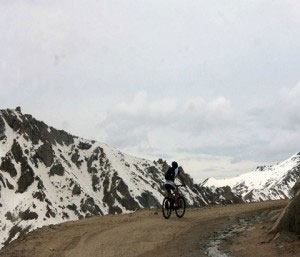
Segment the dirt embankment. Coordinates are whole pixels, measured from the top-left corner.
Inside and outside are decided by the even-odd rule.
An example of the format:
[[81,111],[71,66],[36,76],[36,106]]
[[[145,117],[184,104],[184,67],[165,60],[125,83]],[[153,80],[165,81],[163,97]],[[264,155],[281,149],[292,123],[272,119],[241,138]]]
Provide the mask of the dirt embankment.
[[[256,203],[188,209],[184,218],[178,219],[173,213],[169,221],[163,218],[160,210],[145,210],[130,214],[123,215],[96,217],[74,222],[68,222],[54,226],[44,227],[28,234],[26,237],[16,240],[0,251],[0,257],[109,257],[122,256],[126,257],[141,256],[145,257],[162,256],[166,257],[181,256],[206,256],[205,254],[208,242],[218,232],[233,225],[236,221],[238,217],[246,217],[255,213],[259,213],[265,210],[270,210],[282,208],[287,204],[287,200]],[[247,255],[250,256],[259,256],[257,255]]]

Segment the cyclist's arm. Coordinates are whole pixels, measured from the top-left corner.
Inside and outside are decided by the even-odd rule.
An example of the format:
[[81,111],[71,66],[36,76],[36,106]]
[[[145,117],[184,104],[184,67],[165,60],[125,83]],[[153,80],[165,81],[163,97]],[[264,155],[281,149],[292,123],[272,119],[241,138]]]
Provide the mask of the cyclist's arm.
[[184,176],[183,170],[182,173],[181,171],[179,175],[178,173],[178,176],[183,186],[186,186]]

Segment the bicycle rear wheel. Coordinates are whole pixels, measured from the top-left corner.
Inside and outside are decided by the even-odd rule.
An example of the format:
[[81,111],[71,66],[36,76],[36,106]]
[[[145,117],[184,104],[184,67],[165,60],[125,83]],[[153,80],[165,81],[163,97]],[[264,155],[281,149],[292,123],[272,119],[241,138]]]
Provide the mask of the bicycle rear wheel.
[[165,219],[169,219],[171,215],[172,210],[171,207],[171,202],[169,198],[165,197],[162,203],[162,212]]
[[178,206],[175,210],[175,212],[178,218],[182,218],[183,217],[185,213],[186,205],[184,198],[181,196],[179,196],[178,201]]

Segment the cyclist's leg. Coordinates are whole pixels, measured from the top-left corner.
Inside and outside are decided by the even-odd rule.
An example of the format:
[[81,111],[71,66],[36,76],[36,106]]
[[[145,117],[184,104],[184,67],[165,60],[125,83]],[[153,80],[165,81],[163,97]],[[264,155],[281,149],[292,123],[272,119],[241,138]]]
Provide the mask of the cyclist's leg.
[[166,197],[171,198],[172,193],[171,192],[172,187],[169,186],[171,185],[165,184],[166,193]]
[[178,200],[179,196],[178,187],[176,186],[174,191],[175,193],[175,205],[178,206]]

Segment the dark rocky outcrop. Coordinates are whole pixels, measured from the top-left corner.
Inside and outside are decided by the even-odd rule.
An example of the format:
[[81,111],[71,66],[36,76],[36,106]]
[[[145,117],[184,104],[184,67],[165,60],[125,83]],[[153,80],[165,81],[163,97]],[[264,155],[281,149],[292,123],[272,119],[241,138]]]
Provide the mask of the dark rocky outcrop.
[[75,137],[68,133],[62,130],[57,130],[51,127],[50,130],[50,134],[58,144],[63,145],[69,146],[70,145],[74,143],[74,139]]
[[57,175],[59,176],[63,176],[64,174],[65,169],[64,168],[62,165],[63,164],[57,163],[59,164],[56,164],[51,167],[49,175],[52,176]]
[[22,121],[18,119],[18,117],[14,114],[13,110],[8,109],[6,110],[2,110],[1,112],[2,116],[10,127],[15,131],[18,131],[20,128],[22,124]]
[[36,120],[30,115],[24,115],[18,110],[19,116],[16,115],[13,110],[8,109],[6,110],[2,110],[1,113],[3,117],[7,123],[13,130],[17,132],[17,131],[21,134],[25,134],[27,139],[34,144],[38,144],[40,140],[44,143],[49,142],[47,143],[55,144],[57,143],[61,145],[69,145],[74,143],[74,136],[62,130],[57,130],[53,128],[49,128],[44,122]]
[[17,183],[18,187],[17,193],[24,193],[27,189],[34,181],[34,174],[33,170],[29,164],[27,163],[26,159],[23,159],[21,165],[21,175]]
[[161,207],[161,203],[150,193],[152,192],[146,191],[142,193],[140,197],[139,195],[137,198],[141,205],[145,208],[150,208],[152,207],[159,208]]
[[276,232],[285,231],[294,232],[298,234],[300,234],[300,192],[299,188],[300,182],[300,178],[296,183],[292,190],[295,195],[289,202],[285,209],[283,211],[271,230],[271,232],[276,233]]
[[81,193],[81,187],[76,183],[73,188],[72,193],[73,197],[75,195],[80,195]]
[[20,163],[24,157],[23,156],[23,152],[19,144],[15,139],[13,142],[13,144],[11,150],[14,160],[18,163]]
[[[114,204],[116,200],[125,208],[132,211],[136,210],[140,208],[138,204],[135,200],[131,195],[129,191],[128,187],[124,182],[117,174],[116,172],[115,172],[111,182],[111,185],[109,180],[106,176],[104,183],[103,182],[104,188],[104,193],[103,202],[107,204],[109,207],[109,213],[112,214],[118,213],[122,213],[122,211],[118,206],[114,206]],[[118,196],[120,195],[124,196],[122,197]],[[109,188],[110,186],[110,191],[108,190]]]
[[39,192],[35,192],[32,194],[33,198],[35,198],[42,202],[44,202],[46,197],[45,193],[42,191],[37,191]]
[[35,212],[33,212],[28,209],[28,210],[25,211],[20,213],[19,216],[22,220],[31,220],[36,219],[38,218],[38,214]]
[[6,139],[5,130],[5,125],[4,121],[0,116],[0,143],[1,141]]
[[17,216],[16,218],[9,210],[5,215],[6,219],[10,221],[15,222],[17,220]]
[[75,164],[76,164],[77,167],[80,167],[81,162],[78,161],[80,157],[78,149],[76,149],[74,153],[73,153],[71,157],[71,161]]
[[78,146],[79,149],[82,150],[87,150],[91,148],[92,146],[92,145],[88,143],[80,142]]
[[[216,193],[224,197],[221,199],[223,199],[222,204],[233,204],[231,203],[237,204],[242,203],[244,202],[241,196],[239,195],[234,194],[229,186],[224,186],[226,187],[221,187],[216,189]],[[218,198],[220,198],[219,196]]]
[[39,147],[35,154],[34,158],[38,159],[45,164],[46,167],[50,167],[52,165],[54,160],[55,154],[50,143],[47,142],[45,143]]
[[54,219],[56,216],[56,214],[49,205],[48,203],[46,207],[47,209],[47,211],[45,215],[47,218],[53,217]]
[[98,205],[96,205],[94,199],[92,197],[88,197],[81,205],[81,208],[84,213],[89,213],[90,215],[87,214],[87,216],[96,215],[103,215],[103,213],[100,209]]
[[297,193],[300,189],[300,179],[298,180],[297,180],[295,184],[291,190],[291,193],[293,197],[296,196]]
[[[2,183],[3,187],[6,187],[6,185],[3,178],[2,174],[0,174],[0,182]],[[1,183],[0,185],[0,192],[1,190]],[[7,179],[6,181],[8,182]]]
[[24,235],[28,233],[31,227],[32,226],[27,226],[24,228],[20,227],[22,226],[15,225],[10,229],[8,238],[7,239],[4,243],[4,245],[6,245],[11,242],[11,240],[17,236],[18,235],[19,237],[23,237]]
[[[12,190],[14,189],[14,187],[6,178],[6,184],[9,189]],[[0,179],[1,181],[1,176]]]
[[11,157],[7,156],[3,157],[1,161],[0,170],[4,171],[5,172],[10,173],[8,174],[12,177],[15,177],[17,175],[17,171],[14,165],[11,160]]
[[92,186],[94,191],[97,191],[98,190],[99,182],[100,184],[100,179],[97,175],[93,174],[92,179]]

